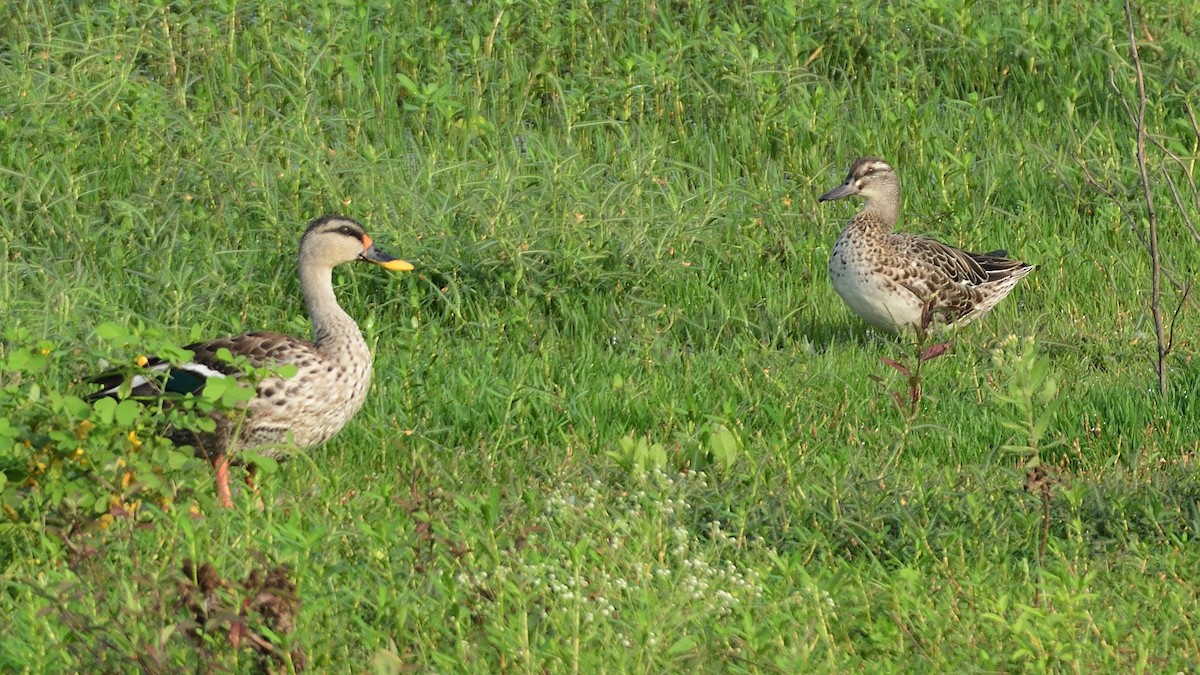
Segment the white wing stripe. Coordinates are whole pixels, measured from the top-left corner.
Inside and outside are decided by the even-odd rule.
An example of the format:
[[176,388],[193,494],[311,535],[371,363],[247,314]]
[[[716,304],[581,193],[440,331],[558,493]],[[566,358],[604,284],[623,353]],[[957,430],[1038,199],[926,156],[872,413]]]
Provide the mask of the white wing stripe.
[[202,364],[194,362],[190,362],[178,366],[178,370],[186,370],[197,374],[207,378],[224,378],[225,374]]

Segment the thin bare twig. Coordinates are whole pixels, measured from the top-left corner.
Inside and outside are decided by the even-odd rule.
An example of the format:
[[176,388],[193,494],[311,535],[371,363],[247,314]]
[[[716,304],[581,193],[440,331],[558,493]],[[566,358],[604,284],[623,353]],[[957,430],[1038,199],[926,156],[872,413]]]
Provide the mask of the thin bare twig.
[[1172,350],[1174,346],[1175,330],[1176,324],[1189,297],[1192,286],[1190,278],[1187,284],[1181,291],[1182,294],[1172,315],[1169,326],[1169,336],[1167,346],[1168,353]]
[[1128,222],[1130,229],[1139,239],[1144,246],[1148,246],[1145,234],[1139,229],[1137,221],[1133,215],[1125,206],[1122,200],[1118,199],[1115,194],[1096,179],[1091,173],[1086,163],[1081,159],[1078,164],[1084,173],[1084,176],[1089,185],[1103,193],[1120,211],[1125,220]]
[[[1145,248],[1149,248],[1147,236],[1139,227],[1134,215],[1128,210],[1123,202],[1091,173],[1085,161],[1079,159],[1078,166],[1083,172],[1086,183],[1090,186],[1103,194],[1111,203],[1117,207],[1125,221],[1127,221],[1130,230],[1139,240]],[[1175,289],[1182,292],[1186,289],[1188,284],[1182,282],[1170,268],[1164,267],[1162,273]]]
[[1133,12],[1130,0],[1125,0],[1124,5],[1131,58],[1134,67],[1137,92],[1135,124],[1136,128],[1136,161],[1139,171],[1147,212],[1148,251],[1151,259],[1151,310],[1157,341],[1158,358],[1156,362],[1159,394],[1165,396],[1167,392],[1167,375],[1166,362],[1169,351],[1163,321],[1161,303],[1162,294],[1161,283],[1162,270],[1158,239],[1157,218],[1154,206],[1146,157],[1146,146],[1147,136],[1145,124],[1147,99],[1144,77],[1135,34]]
[[1196,241],[1200,243],[1200,232],[1198,232],[1190,217],[1185,210],[1185,205],[1175,183],[1170,174],[1163,172],[1179,212],[1183,219],[1185,226],[1191,233]]
[[[1200,193],[1194,180],[1193,173],[1186,162],[1156,138],[1151,138],[1154,145],[1167,157],[1179,167],[1187,181],[1192,194],[1196,210],[1200,212]],[[1179,213],[1183,219],[1186,226],[1196,240],[1200,243],[1200,235],[1191,219],[1186,206],[1174,180],[1169,172],[1164,170],[1163,174],[1167,181],[1170,188]],[[1195,132],[1200,139],[1200,128]],[[1189,113],[1191,112],[1189,103]]]

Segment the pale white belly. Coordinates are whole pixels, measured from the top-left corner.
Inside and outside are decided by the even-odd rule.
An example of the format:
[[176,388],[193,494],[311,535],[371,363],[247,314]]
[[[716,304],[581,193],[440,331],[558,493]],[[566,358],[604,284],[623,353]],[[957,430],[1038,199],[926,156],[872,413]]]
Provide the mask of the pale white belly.
[[832,251],[829,264],[829,276],[834,289],[852,311],[864,321],[877,328],[898,333],[910,326],[915,326],[920,322],[921,304],[917,296],[883,272],[880,266],[869,262],[843,240],[839,240]]

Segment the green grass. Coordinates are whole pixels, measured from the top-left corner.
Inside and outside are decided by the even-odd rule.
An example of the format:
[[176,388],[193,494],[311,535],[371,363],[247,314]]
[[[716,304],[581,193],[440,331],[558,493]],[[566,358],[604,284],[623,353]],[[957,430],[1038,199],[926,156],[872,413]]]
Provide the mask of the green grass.
[[[286,564],[299,606],[291,631],[249,612],[250,628],[294,655],[273,664],[322,672],[682,672],[1185,670],[1200,661],[1197,533],[1200,529],[1197,309],[1190,299],[1178,321],[1167,396],[1156,394],[1149,260],[1125,213],[1144,226],[1131,126],[1121,99],[1133,95],[1121,4],[1072,1],[1034,8],[999,2],[857,3],[585,3],[567,7],[522,2],[430,3],[113,3],[110,7],[32,0],[11,3],[0,31],[0,325],[0,424],[0,472],[27,472],[26,423],[73,444],[81,413],[60,400],[103,358],[124,364],[141,346],[263,328],[307,335],[293,261],[304,222],[332,210],[359,217],[383,248],[417,265],[408,276],[355,267],[334,274],[343,306],[360,321],[377,357],[369,403],[337,438],[261,476],[264,510],[242,493],[233,512],[212,508],[211,474],[153,441],[147,413],[125,427],[111,416],[95,433],[117,444],[137,425],[147,456],[172,461],[165,501],[95,525],[68,514],[51,478],[0,487],[12,511],[0,528],[0,670],[39,672],[261,667],[245,643],[233,649],[218,614],[197,639],[183,561],[207,562],[227,584],[212,597],[229,613],[257,596],[246,576]],[[881,360],[912,353],[905,341],[868,332],[831,290],[824,265],[852,205],[815,202],[865,153],[893,161],[904,187],[903,228],[976,249],[1002,248],[1040,267],[988,318],[953,335],[953,351],[925,367],[921,412],[910,426],[882,387],[905,385]],[[1142,8],[1151,133],[1194,167],[1198,141],[1186,115],[1197,94],[1196,8],[1172,3]],[[1043,504],[1026,486],[1016,409],[996,397],[1011,376],[991,355],[1008,335],[1032,336],[1060,388],[1041,457],[1053,479],[1047,552],[1039,559]],[[1185,282],[1200,263],[1200,247],[1183,226],[1163,175],[1183,184],[1181,169],[1154,151],[1155,191],[1168,270]],[[102,322],[134,326],[131,345],[104,339]]]

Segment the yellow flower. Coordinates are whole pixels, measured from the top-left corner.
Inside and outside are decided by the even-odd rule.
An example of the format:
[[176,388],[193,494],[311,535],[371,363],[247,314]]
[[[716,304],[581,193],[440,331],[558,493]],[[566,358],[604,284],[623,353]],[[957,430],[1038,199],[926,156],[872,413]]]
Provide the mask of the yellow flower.
[[82,447],[77,447],[73,454],[74,459],[77,461],[83,459],[84,451]]
[[128,435],[128,440],[132,448],[136,451],[141,449],[142,445],[142,441],[138,436],[135,430],[131,430]]
[[77,438],[82,439],[86,438],[89,433],[95,428],[95,424],[89,420],[85,419],[78,424],[76,428],[76,434]]
[[99,527],[103,530],[107,530],[114,522],[114,517],[110,514],[106,513],[101,515],[97,522]]
[[144,367],[149,363],[148,359],[145,355],[139,354],[135,359],[136,365],[140,367]]
[[121,482],[121,488],[128,488],[134,479],[134,473],[131,471],[127,471],[122,475]]

